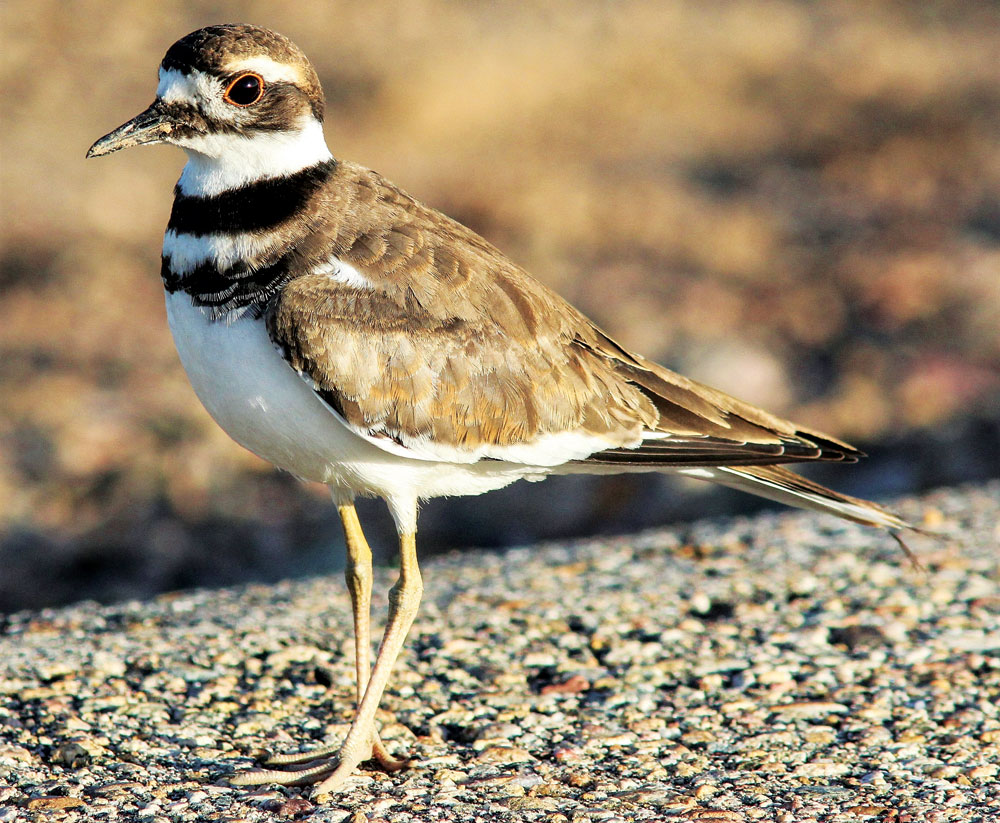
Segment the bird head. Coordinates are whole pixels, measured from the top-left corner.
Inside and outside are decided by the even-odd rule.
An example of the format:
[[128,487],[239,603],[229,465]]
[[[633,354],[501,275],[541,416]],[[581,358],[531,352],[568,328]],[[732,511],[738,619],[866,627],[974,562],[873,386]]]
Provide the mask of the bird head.
[[324,97],[316,71],[301,50],[284,36],[262,28],[239,23],[204,27],[180,39],[170,47],[159,67],[159,82],[154,102],[144,111],[95,142],[86,157],[98,157],[137,145],[167,143],[182,147],[189,155],[188,182],[197,181],[199,190],[230,187],[264,177],[277,176],[329,158],[322,130]]

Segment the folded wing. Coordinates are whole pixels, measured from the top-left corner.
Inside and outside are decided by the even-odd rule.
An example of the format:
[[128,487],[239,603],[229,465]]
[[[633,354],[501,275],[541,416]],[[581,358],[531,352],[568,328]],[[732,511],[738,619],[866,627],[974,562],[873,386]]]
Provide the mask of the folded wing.
[[[529,276],[474,232],[410,198],[373,173],[346,165],[337,184],[338,210],[326,203],[328,248],[310,251],[312,270],[290,281],[267,315],[270,336],[288,362],[348,426],[384,449],[418,459],[469,463],[489,459],[580,471],[678,471],[886,528],[902,528],[902,522],[875,506],[814,485],[778,465],[791,462],[855,462],[862,453],[842,441],[801,427],[671,371],[622,348],[570,305]],[[340,263],[361,276],[335,277]]]

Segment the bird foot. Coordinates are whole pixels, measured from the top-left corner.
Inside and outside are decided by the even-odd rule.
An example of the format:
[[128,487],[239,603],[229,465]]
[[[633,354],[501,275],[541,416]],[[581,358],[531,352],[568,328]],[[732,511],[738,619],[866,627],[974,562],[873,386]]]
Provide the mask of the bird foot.
[[264,766],[276,766],[282,768],[265,768],[251,770],[234,776],[229,781],[236,786],[253,786],[271,783],[292,786],[320,784],[316,790],[320,793],[330,793],[339,790],[362,762],[372,759],[383,771],[394,772],[405,768],[410,761],[405,758],[396,758],[389,754],[380,738],[376,735],[373,742],[366,746],[352,745],[350,740],[339,746],[324,746],[302,752],[271,756],[264,762]]

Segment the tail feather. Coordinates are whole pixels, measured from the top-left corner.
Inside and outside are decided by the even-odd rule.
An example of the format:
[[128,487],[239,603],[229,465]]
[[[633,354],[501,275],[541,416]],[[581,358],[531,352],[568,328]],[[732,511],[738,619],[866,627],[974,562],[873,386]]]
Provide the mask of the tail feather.
[[828,513],[864,525],[884,528],[892,531],[903,530],[920,531],[892,512],[872,502],[836,492],[778,465],[761,466],[732,466],[688,468],[676,470],[681,474],[711,481],[788,505]]

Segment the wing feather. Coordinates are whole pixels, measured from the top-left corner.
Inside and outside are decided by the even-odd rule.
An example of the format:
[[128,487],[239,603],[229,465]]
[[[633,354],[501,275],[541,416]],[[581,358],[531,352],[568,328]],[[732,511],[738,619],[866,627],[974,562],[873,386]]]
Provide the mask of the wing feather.
[[[302,269],[274,301],[267,318],[270,335],[289,363],[354,430],[389,449],[424,458],[471,462],[485,458],[531,460],[536,443],[541,466],[574,460],[626,469],[708,465],[767,465],[802,460],[853,461],[861,454],[848,444],[806,429],[675,373],[626,350],[474,232],[410,198],[375,173],[341,162],[322,195],[312,199],[310,219],[319,226],[302,255]],[[337,260],[351,265],[365,278],[366,286],[339,281],[326,274]]]

